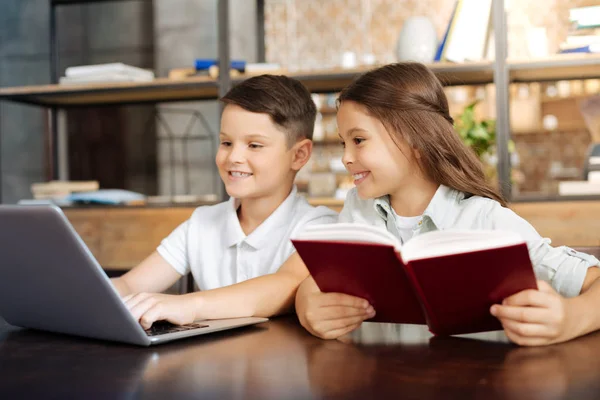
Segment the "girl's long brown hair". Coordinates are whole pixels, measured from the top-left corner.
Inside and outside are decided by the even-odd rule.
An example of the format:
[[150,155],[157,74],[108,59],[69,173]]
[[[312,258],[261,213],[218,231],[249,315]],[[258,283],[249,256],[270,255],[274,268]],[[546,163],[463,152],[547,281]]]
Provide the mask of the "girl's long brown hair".
[[465,145],[453,128],[453,120],[449,113],[448,103],[440,81],[427,67],[418,63],[396,63],[377,68],[362,75],[342,91],[338,99],[338,104],[348,101],[353,101],[365,107],[368,113],[382,122],[396,144],[400,138],[420,153],[419,166],[424,174],[435,182],[466,193],[494,199],[506,207],[506,202],[500,193],[486,181],[481,162],[473,151]]

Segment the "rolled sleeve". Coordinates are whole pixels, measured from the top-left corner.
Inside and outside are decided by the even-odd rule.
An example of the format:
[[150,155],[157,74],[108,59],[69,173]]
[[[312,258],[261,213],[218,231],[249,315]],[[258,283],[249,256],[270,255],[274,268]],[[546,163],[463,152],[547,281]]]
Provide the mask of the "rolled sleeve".
[[526,240],[530,256],[534,269],[537,278],[548,282],[557,292],[566,297],[573,297],[579,295],[589,267],[598,265],[599,261],[596,257],[576,251],[566,246],[552,247],[550,239],[542,238],[530,224],[511,210],[497,205],[492,210],[495,229],[504,229],[518,232]]
[[589,267],[597,266],[600,262],[596,257],[576,251],[568,247],[564,246],[553,248],[549,243],[549,239],[543,239],[529,244],[529,250],[533,265],[539,278],[548,281],[557,292],[566,297],[573,297],[579,295],[582,287]]
[[189,219],[175,229],[170,235],[163,239],[160,245],[158,246],[157,251],[179,274],[184,275],[190,272],[190,265],[188,257],[187,244],[188,232],[190,223]]

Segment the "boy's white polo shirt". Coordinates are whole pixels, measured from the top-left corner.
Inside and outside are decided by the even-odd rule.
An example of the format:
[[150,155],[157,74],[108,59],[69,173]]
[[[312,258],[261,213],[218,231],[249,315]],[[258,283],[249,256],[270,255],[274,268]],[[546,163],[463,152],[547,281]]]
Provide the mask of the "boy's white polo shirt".
[[289,238],[310,224],[337,223],[337,213],[326,207],[312,207],[303,196],[298,195],[295,186],[290,194],[270,216],[249,235],[245,235],[240,225],[236,211],[240,202],[233,198],[226,202],[211,206],[203,206],[196,209],[190,218],[179,226],[166,238],[161,243],[156,250],[179,274],[184,275],[191,271],[200,290],[208,290],[230,285],[260,276],[276,272],[295,250]]

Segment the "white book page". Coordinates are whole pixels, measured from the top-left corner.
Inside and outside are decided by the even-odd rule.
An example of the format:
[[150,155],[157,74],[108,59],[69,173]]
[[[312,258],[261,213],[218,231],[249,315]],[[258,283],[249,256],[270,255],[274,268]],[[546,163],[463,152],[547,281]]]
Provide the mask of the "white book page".
[[520,244],[525,242],[519,234],[510,231],[492,230],[446,230],[442,231],[433,231],[415,237],[406,243],[401,249],[402,259],[406,263],[412,260],[422,259],[448,255],[465,253],[469,252],[510,246]]
[[339,223],[333,224],[312,225],[307,227],[293,238],[299,240],[330,241],[350,242],[359,243],[374,243],[394,246],[396,249],[400,249],[400,243],[397,238],[390,233],[383,229],[368,225],[364,225],[351,223]]

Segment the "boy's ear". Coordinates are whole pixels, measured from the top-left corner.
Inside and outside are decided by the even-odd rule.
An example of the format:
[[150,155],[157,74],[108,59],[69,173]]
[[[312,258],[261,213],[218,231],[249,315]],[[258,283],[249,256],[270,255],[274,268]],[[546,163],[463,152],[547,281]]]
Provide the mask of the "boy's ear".
[[294,145],[291,150],[293,152],[292,157],[292,169],[296,171],[300,170],[309,160],[311,156],[312,152],[313,142],[309,139],[303,139]]

